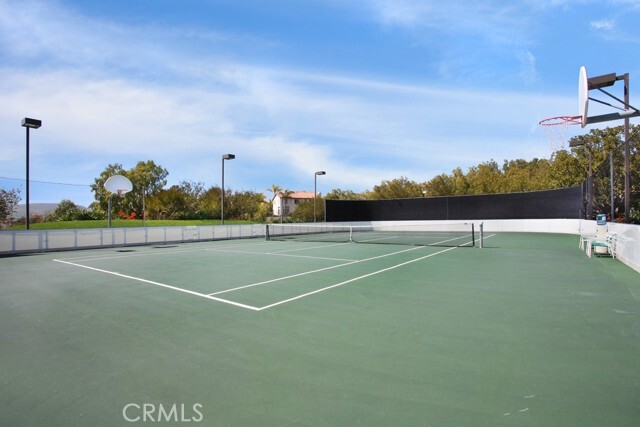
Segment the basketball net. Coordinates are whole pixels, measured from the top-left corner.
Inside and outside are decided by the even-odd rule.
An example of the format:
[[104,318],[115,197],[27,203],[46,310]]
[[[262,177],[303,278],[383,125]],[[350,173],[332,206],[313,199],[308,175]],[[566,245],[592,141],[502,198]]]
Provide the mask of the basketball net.
[[547,137],[548,142],[551,154],[553,158],[554,153],[565,148],[565,139],[568,126],[581,124],[581,116],[559,116],[541,120],[539,123],[542,127]]

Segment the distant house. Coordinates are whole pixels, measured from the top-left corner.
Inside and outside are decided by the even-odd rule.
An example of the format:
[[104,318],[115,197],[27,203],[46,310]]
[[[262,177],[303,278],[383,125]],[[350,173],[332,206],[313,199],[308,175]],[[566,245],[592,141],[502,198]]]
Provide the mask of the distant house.
[[283,194],[277,194],[273,201],[273,215],[278,217],[282,215],[286,216],[294,212],[300,202],[312,200],[314,199],[314,192],[307,192],[301,191],[299,192],[295,192],[289,193],[289,195],[285,197]]

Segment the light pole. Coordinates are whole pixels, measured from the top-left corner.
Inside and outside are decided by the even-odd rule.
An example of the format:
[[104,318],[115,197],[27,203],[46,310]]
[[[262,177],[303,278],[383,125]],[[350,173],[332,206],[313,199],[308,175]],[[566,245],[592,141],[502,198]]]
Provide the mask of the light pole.
[[226,160],[230,160],[235,159],[235,155],[233,154],[224,154],[222,157],[222,182],[221,187],[222,185],[221,192],[221,223],[223,226],[224,222],[224,199],[225,195],[224,178],[224,161]]
[[29,139],[30,135],[30,128],[37,129],[42,126],[40,125],[42,124],[41,120],[29,118],[24,118],[21,123],[22,126],[26,128],[26,229],[29,230],[30,228],[30,213],[29,206],[30,202],[29,187],[29,147],[30,143]]
[[316,207],[317,189],[317,176],[320,175],[326,175],[326,171],[316,171],[314,175],[314,208],[313,221],[315,224],[316,220]]

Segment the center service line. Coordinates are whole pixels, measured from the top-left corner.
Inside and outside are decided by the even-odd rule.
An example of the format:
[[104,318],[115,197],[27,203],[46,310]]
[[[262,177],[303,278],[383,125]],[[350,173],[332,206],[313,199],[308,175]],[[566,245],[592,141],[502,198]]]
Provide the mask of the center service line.
[[280,305],[300,299],[341,286],[362,279],[388,271],[428,258],[456,249],[456,247],[453,247],[415,259],[408,261],[383,269],[341,282],[327,287],[303,294],[262,307],[258,308],[258,311],[260,311]]

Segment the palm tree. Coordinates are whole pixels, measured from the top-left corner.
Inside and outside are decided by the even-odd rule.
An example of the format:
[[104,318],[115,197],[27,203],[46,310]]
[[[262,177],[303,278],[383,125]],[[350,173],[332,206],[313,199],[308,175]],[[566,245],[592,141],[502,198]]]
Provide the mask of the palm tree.
[[277,185],[272,185],[272,188],[265,190],[273,193],[273,197],[271,199],[270,203],[274,203],[273,202],[277,196],[279,194],[283,191],[282,187],[281,187]]

